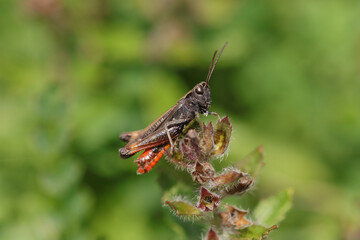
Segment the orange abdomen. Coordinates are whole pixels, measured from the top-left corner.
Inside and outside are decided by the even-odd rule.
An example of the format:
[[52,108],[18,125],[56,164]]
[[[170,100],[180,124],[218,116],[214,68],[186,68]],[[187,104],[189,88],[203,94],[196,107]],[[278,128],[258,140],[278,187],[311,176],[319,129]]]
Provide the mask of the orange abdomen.
[[140,174],[146,173],[150,171],[157,163],[164,154],[167,148],[168,149],[170,147],[170,143],[166,145],[159,147],[157,147],[145,150],[139,157],[135,162],[138,163],[138,168],[137,173]]

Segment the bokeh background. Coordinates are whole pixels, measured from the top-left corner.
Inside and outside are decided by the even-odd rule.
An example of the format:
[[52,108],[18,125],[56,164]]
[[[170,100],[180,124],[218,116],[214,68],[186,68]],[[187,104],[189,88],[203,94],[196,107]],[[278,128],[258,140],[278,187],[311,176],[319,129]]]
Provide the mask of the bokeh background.
[[[99,239],[200,239],[200,234],[207,228],[177,220],[161,203],[162,192],[157,181],[159,168],[169,164],[163,159],[149,174],[137,176],[133,159],[121,160],[116,150],[124,144],[117,138],[121,132],[143,128],[173,104],[197,83],[205,79],[213,51],[222,47],[225,41],[229,42],[210,82],[213,102],[211,110],[230,117],[233,127],[233,135],[228,157],[220,163],[226,165],[240,159],[260,144],[264,145],[266,165],[249,197],[240,199],[243,208],[250,208],[259,200],[290,187],[295,190],[293,207],[277,231],[271,233],[272,239],[359,239],[360,177],[360,28],[359,20],[360,2],[356,0],[304,0],[300,1],[222,0],[159,0],[147,1],[91,0],[87,1],[55,0],[2,0],[0,6],[0,239],[12,240]],[[217,120],[209,116],[206,121]]]

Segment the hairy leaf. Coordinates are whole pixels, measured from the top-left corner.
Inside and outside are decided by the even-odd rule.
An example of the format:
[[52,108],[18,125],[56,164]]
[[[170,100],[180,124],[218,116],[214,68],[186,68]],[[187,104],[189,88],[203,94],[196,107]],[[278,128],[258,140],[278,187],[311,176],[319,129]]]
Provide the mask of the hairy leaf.
[[254,216],[257,223],[268,227],[278,223],[283,220],[287,211],[291,208],[292,204],[293,196],[294,192],[293,189],[288,189],[282,192],[281,192],[276,195],[263,200],[259,203],[254,212]]
[[273,227],[268,228],[258,225],[252,225],[252,226],[239,230],[238,233],[230,235],[230,239],[237,240],[259,240],[263,240],[267,239],[268,236],[271,231],[276,229],[278,228],[277,225],[271,226]]
[[248,172],[247,173],[255,178],[259,173],[264,164],[264,151],[263,146],[259,146],[241,160],[234,166],[242,171]]
[[166,204],[174,211],[176,215],[181,216],[194,216],[194,217],[203,215],[202,211],[194,206],[184,201],[165,201],[165,205]]

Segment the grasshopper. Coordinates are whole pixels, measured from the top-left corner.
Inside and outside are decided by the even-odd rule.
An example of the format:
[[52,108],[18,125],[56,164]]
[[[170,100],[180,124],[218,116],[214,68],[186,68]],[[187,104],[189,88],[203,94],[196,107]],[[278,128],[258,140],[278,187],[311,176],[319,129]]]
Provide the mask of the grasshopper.
[[145,150],[143,154],[134,162],[138,162],[138,168],[137,172],[140,174],[145,173],[151,170],[163,155],[167,149],[171,147],[171,153],[174,147],[174,142],[184,129],[195,117],[199,117],[200,113],[205,115],[212,114],[217,116],[220,118],[217,113],[208,111],[211,104],[209,81],[216,65],[223,51],[227,44],[227,41],[217,56],[217,51],[214,52],[207,76],[205,81],[198,84],[181,98],[178,101],[174,106],[169,109],[148,126],[141,130],[130,132],[125,132],[120,135],[120,139],[128,143],[125,146],[119,149],[119,153],[122,158],[128,158],[140,151]]

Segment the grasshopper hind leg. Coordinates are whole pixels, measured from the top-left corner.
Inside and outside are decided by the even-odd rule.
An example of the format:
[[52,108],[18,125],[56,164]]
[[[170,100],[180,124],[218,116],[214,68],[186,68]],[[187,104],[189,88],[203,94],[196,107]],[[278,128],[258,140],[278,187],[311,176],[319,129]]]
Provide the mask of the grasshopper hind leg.
[[143,133],[143,130],[139,130],[137,131],[129,132],[125,132],[121,134],[120,134],[119,138],[123,141],[126,142],[130,142],[134,140],[138,137]]
[[[144,130],[137,130],[139,131],[127,132],[120,134],[119,138],[123,141],[127,143],[128,143],[136,139],[143,131]],[[119,149],[119,154],[121,158],[125,159],[130,157],[134,155],[136,153],[133,153],[130,149],[126,147],[123,147]]]

